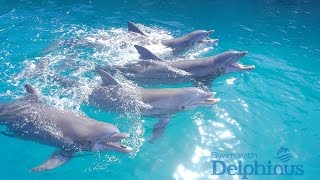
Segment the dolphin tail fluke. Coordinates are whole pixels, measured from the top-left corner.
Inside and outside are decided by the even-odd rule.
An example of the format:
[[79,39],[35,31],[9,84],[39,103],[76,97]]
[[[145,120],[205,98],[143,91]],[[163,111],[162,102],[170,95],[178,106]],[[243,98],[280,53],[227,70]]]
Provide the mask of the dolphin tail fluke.
[[130,32],[134,32],[142,35],[147,36],[144,32],[139,29],[133,22],[129,21],[128,22],[128,31]]
[[32,169],[33,172],[38,172],[50,170],[54,169],[66,163],[72,158],[72,154],[68,153],[64,151],[57,151],[46,161],[41,165]]
[[170,121],[170,118],[166,117],[162,118],[160,118],[158,122],[154,125],[152,133],[153,133],[151,139],[150,138],[149,143],[154,143],[156,139],[160,138],[162,136],[167,125]]
[[134,45],[134,46],[138,52],[140,56],[141,59],[146,60],[150,59],[154,60],[165,61],[159,57],[146,48],[138,45]]

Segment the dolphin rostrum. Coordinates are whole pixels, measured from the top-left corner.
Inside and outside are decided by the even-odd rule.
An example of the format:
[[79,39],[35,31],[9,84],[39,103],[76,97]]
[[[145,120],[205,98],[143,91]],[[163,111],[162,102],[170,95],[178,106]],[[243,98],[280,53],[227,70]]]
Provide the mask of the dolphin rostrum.
[[32,171],[36,172],[54,169],[66,163],[80,151],[115,151],[123,153],[130,153],[132,149],[121,144],[120,141],[129,137],[129,134],[125,133],[120,133],[117,127],[111,124],[94,120],[79,114],[66,110],[61,110],[47,105],[41,102],[38,94],[32,86],[27,84],[25,88],[27,92],[26,96],[14,102],[0,104],[0,125],[6,126],[6,131],[1,133],[7,136],[40,143],[58,148],[59,150],[53,153],[51,157],[41,165],[32,169]]

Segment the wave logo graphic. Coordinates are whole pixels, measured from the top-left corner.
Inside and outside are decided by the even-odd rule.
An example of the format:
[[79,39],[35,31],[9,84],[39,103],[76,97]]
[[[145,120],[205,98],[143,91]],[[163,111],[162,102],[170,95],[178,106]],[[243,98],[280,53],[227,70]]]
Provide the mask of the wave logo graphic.
[[291,154],[289,149],[281,146],[279,150],[277,151],[277,155],[276,159],[277,157],[281,162],[285,163],[291,160],[293,157]]

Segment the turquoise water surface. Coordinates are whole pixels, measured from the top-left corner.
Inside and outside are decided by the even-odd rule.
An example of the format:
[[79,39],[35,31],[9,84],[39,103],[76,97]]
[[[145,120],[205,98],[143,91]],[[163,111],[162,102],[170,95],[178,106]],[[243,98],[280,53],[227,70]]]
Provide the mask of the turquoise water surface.
[[[320,2],[316,0],[241,0],[193,0],[178,1],[156,0],[116,1],[52,0],[18,1],[0,0],[0,83],[0,102],[9,101],[24,95],[23,84],[32,83],[42,94],[46,103],[59,108],[78,111],[96,119],[117,125],[122,132],[129,132],[132,136],[124,143],[134,148],[132,154],[106,153],[93,153],[75,158],[65,165],[55,170],[41,173],[34,173],[29,170],[38,165],[48,158],[55,149],[48,146],[0,135],[1,144],[0,179],[165,179],[241,179],[243,175],[212,175],[211,152],[220,153],[253,153],[257,155],[255,159],[235,157],[221,159],[229,164],[235,164],[238,160],[251,165],[254,159],[263,165],[272,160],[273,164],[303,165],[304,174],[300,175],[249,176],[250,179],[319,179],[320,162],[320,101]],[[240,61],[246,64],[252,64],[257,67],[254,71],[224,75],[213,82],[213,89],[222,101],[212,108],[200,108],[178,113],[173,117],[163,137],[154,144],[147,143],[156,119],[141,117],[138,112],[122,115],[101,111],[82,105],[92,87],[102,80],[92,71],[96,65],[113,64],[122,64],[139,59],[133,45],[139,42],[127,33],[126,24],[128,20],[137,22],[143,30],[149,33],[151,39],[162,39],[180,36],[198,29],[215,29],[211,37],[220,39],[217,47],[198,45],[185,52],[174,55],[166,48],[158,44],[152,44],[147,47],[164,58],[192,58],[210,56],[230,49],[250,52]],[[82,83],[80,87],[65,89],[51,79],[51,74],[59,74]],[[73,39],[84,39],[92,43],[77,46],[69,45],[60,46],[59,42]],[[288,162],[282,162],[278,154],[280,147],[288,148],[287,154],[291,155]],[[165,85],[156,87],[169,87]]]

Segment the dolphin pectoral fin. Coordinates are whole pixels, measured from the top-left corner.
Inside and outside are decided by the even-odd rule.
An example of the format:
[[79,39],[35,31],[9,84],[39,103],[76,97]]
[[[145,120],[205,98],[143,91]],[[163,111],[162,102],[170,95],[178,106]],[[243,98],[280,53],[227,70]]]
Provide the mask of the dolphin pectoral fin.
[[96,68],[96,71],[100,76],[103,82],[103,85],[120,85],[120,83],[116,80],[109,74],[105,71],[100,68]]
[[149,60],[149,59],[153,60],[164,61],[164,60],[151,52],[151,51],[144,47],[138,45],[134,45],[134,46],[138,52],[140,56],[141,59],[145,60]]
[[73,157],[72,154],[71,152],[71,154],[62,150],[54,153],[53,154],[49,159],[39,166],[32,169],[33,172],[38,172],[50,170],[54,169],[66,163]]
[[5,131],[1,131],[0,133],[8,137],[15,138],[15,135],[12,133]]
[[139,29],[133,22],[129,21],[128,22],[128,31],[130,32],[134,32],[142,35],[147,36],[144,32]]
[[154,125],[152,132],[152,136],[150,140],[147,142],[151,143],[154,143],[156,139],[157,139],[162,136],[167,125],[170,121],[170,118],[168,117],[162,117],[164,118],[160,118],[158,122]]

